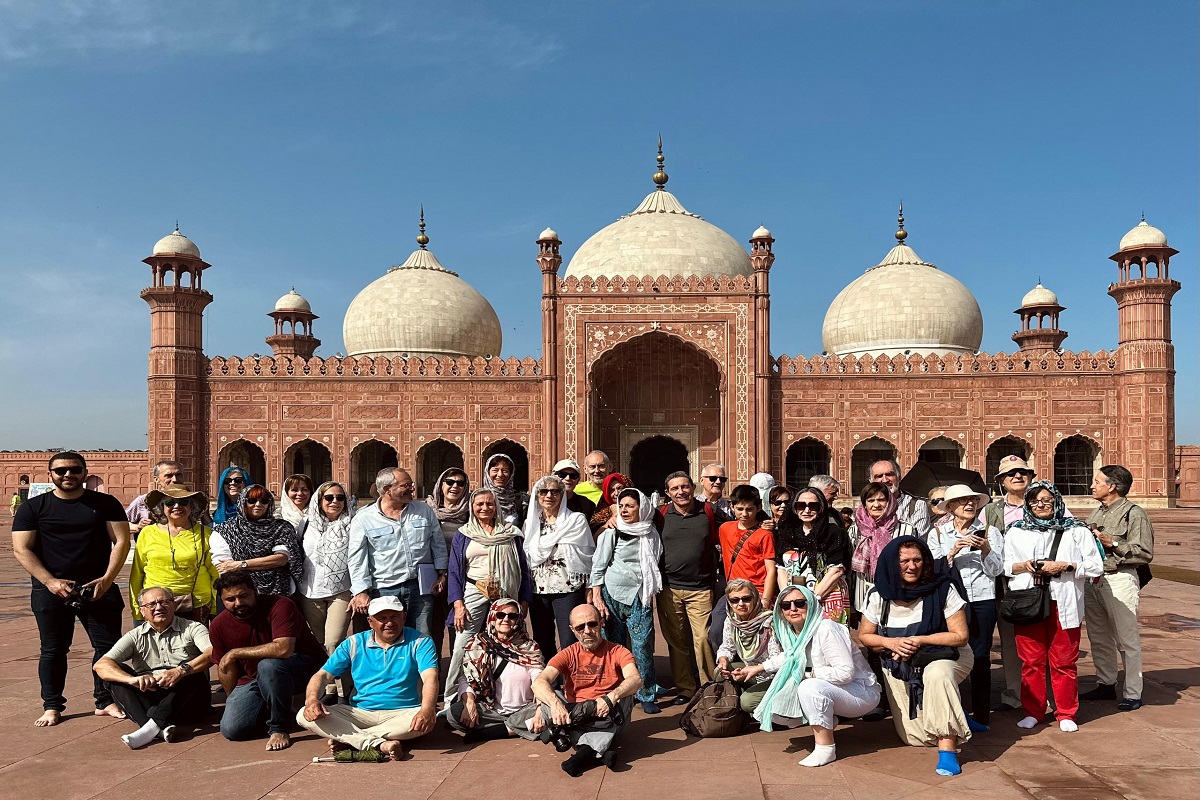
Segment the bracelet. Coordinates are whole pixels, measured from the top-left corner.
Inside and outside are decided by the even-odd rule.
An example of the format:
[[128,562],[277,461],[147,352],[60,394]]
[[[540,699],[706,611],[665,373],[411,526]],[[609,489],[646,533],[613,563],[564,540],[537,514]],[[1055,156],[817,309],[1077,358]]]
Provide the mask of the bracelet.
[[615,708],[615,703],[611,700],[607,694],[606,695],[602,695],[601,699],[604,700],[610,711]]

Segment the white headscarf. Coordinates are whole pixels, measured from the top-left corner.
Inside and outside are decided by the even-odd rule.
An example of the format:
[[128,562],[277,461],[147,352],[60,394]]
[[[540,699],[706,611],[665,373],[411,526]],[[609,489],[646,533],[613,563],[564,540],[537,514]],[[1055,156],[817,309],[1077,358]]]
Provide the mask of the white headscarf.
[[539,490],[551,479],[561,482],[555,476],[544,476],[535,483],[524,525],[524,547],[531,570],[547,561],[558,545],[560,557],[564,559],[568,572],[574,574],[590,574],[595,544],[587,518],[583,514],[569,510],[565,489],[561,496],[559,508],[552,531],[543,535],[544,512],[537,499]]
[[625,523],[618,512],[616,516],[616,528],[619,532],[639,538],[639,564],[642,577],[642,584],[639,595],[644,607],[649,608],[654,598],[662,588],[662,579],[658,564],[662,554],[661,537],[652,520],[654,511],[650,501],[644,494],[635,488],[628,488],[621,491],[617,496],[618,505],[621,498],[632,494],[639,503],[639,521],[635,523]]
[[760,472],[753,475],[749,480],[749,484],[759,490],[762,500],[762,506],[764,510],[770,511],[769,498],[770,490],[777,485],[776,481],[770,473]]

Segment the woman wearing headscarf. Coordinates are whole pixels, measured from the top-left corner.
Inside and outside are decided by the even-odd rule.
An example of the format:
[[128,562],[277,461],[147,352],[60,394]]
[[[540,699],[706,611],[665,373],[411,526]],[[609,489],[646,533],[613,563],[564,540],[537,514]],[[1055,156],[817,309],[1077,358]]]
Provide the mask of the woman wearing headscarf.
[[312,480],[308,475],[298,473],[291,475],[285,479],[283,486],[283,496],[280,500],[277,515],[291,523],[298,529],[302,522],[306,518],[310,502],[313,495],[314,487]]
[[453,648],[444,693],[445,702],[449,704],[455,700],[462,669],[465,648],[469,640],[483,629],[487,610],[494,601],[502,597],[520,599],[522,613],[527,607],[532,594],[532,584],[522,544],[521,531],[512,524],[500,520],[493,490],[481,487],[469,496],[470,519],[455,535],[450,548],[447,593],[447,600],[452,611],[445,624],[454,632]]
[[[448,553],[455,534],[469,519],[468,497],[470,493],[469,477],[461,467],[449,467],[438,477],[431,495],[425,501],[436,512]],[[447,631],[447,622],[450,618],[449,605],[445,592],[433,595],[431,632],[439,658],[442,651],[442,641]],[[451,647],[454,640],[451,634]]]
[[[1023,729],[1033,728],[1043,719],[1046,706],[1046,672],[1049,667],[1057,720],[1062,731],[1073,732],[1078,728],[1075,718],[1078,707],[1077,663],[1080,643],[1080,626],[1084,611],[1084,586],[1087,580],[1103,575],[1103,561],[1091,530],[1083,523],[1068,515],[1060,493],[1051,482],[1037,480],[1026,491],[1022,518],[1008,526],[1004,535],[1004,570],[1010,591],[1034,588],[1035,582],[1048,584],[1051,602],[1049,618],[1040,622],[1014,625],[1015,641],[1022,664],[1021,700],[1026,716],[1016,724]],[[1058,538],[1057,553],[1053,547]]]
[[510,728],[506,722],[516,712],[534,701],[532,682],[544,668],[544,658],[537,645],[526,633],[520,604],[512,598],[501,598],[490,604],[484,629],[470,636],[464,647],[461,675],[455,688],[456,699],[447,705],[446,720],[452,728],[466,733],[465,741],[478,741],[505,738],[518,735],[533,736],[526,727]]
[[823,612],[828,618],[845,625],[848,621],[850,601],[849,590],[845,577],[851,554],[846,534],[837,526],[830,523],[828,503],[823,492],[814,488],[805,488],[795,494],[792,505],[775,528],[775,550],[777,563],[781,572],[779,586],[804,585],[814,592],[822,604]]
[[230,516],[237,514],[238,500],[246,488],[248,481],[248,473],[242,468],[232,464],[222,472],[218,484],[216,508],[212,515],[214,524],[225,523]]
[[854,513],[854,522],[849,532],[850,543],[853,549],[851,559],[853,602],[853,609],[857,612],[863,612],[873,585],[875,566],[884,547],[896,537],[914,535],[913,527],[897,518],[897,501],[886,484],[871,481],[862,489],[859,496],[860,504]]
[[629,481],[619,473],[614,472],[605,477],[601,486],[601,499],[589,520],[590,527],[597,535],[609,524],[616,514],[617,497],[629,485]]
[[517,490],[513,484],[515,469],[514,461],[508,456],[502,453],[496,453],[489,458],[485,464],[482,488],[487,488],[492,490],[497,502],[499,520],[519,527],[523,526],[528,510],[530,495]]
[[149,492],[144,500],[152,522],[141,529],[135,544],[129,581],[130,605],[134,620],[143,620],[138,596],[145,587],[169,588],[176,597],[176,615],[205,624],[216,610],[216,595],[211,585],[219,576],[209,556],[211,530],[201,521],[209,503],[203,493],[176,484]]
[[236,513],[229,514],[225,522],[216,525],[209,541],[213,562],[222,575],[238,569],[249,570],[258,592],[263,593],[290,596],[301,582],[304,560],[304,554],[294,527],[285,520],[273,518],[274,498],[265,487],[256,484],[247,488],[239,497]]
[[934,559],[927,545],[915,537],[903,536],[888,543],[878,557],[874,574],[875,589],[871,594],[858,630],[861,644],[882,653],[885,688],[898,736],[910,746],[938,746],[939,754],[936,772],[941,775],[958,775],[961,771],[957,756],[958,748],[972,736],[964,711],[958,686],[970,673],[974,658],[969,646],[965,601],[945,560]]
[[739,692],[739,705],[744,712],[752,714],[761,702],[771,684],[772,676],[759,669],[760,665],[782,652],[773,631],[771,610],[763,607],[761,595],[752,582],[744,578],[733,578],[726,583],[725,596],[730,612],[724,622],[721,643],[717,651],[716,665],[719,676],[732,679]]
[[[533,595],[530,605],[530,619],[533,636],[545,657],[550,658],[561,648],[565,648],[576,641],[570,626],[570,612],[576,606],[586,602],[588,581],[591,575],[595,542],[586,518],[581,514],[568,510],[562,481],[554,475],[539,478],[534,488],[534,500],[524,523],[524,547],[533,580]],[[555,629],[557,629],[559,646],[555,645]]]
[[297,591],[296,601],[316,637],[330,655],[347,635],[350,619],[349,602],[351,598],[348,564],[350,515],[347,492],[341,484],[330,481],[320,485],[311,499],[305,516],[297,526],[297,535],[301,543],[304,567]]
[[798,719],[811,725],[814,733],[814,751],[798,764],[808,767],[820,767],[836,760],[834,733],[837,717],[858,717],[877,706],[881,690],[860,649],[853,643],[845,626],[823,616],[818,598],[805,586],[791,586],[780,592],[771,620],[781,651],[753,669],[775,677],[754,714],[763,731],[772,731],[773,716]]
[[[657,691],[654,663],[653,599],[663,586],[659,565],[662,549],[660,534],[653,522],[654,510],[648,498],[636,488],[624,488],[617,496],[617,519],[614,527],[606,527],[601,531],[592,560],[590,587],[590,601],[599,611],[605,626],[605,638],[620,645],[629,640],[642,685],[635,696],[645,713],[654,714],[662,711],[655,702]],[[606,480],[603,491],[608,492],[609,485]]]

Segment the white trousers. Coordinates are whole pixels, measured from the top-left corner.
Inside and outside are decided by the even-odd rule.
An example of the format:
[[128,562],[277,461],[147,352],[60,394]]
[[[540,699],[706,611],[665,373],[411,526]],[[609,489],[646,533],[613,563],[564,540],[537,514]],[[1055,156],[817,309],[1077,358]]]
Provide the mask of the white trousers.
[[798,692],[800,705],[810,725],[831,729],[836,727],[835,715],[849,718],[858,717],[868,713],[878,706],[882,688],[877,684],[870,685],[856,680],[846,684],[835,684],[819,678],[805,678],[799,685]]

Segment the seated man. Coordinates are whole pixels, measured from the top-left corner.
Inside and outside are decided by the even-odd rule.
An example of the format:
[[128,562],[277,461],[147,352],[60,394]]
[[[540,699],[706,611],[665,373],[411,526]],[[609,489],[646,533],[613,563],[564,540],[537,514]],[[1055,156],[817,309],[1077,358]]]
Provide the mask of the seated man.
[[[438,657],[433,640],[406,626],[406,613],[403,603],[394,595],[371,599],[368,608],[369,631],[355,634],[342,642],[308,684],[305,705],[295,718],[301,726],[330,739],[330,748],[335,751],[347,747],[357,750],[376,748],[387,758],[398,760],[403,755],[401,741],[416,738],[432,730],[439,696]],[[350,705],[324,706],[320,699],[325,687],[349,670],[355,690]]]
[[292,696],[314,673],[325,658],[325,650],[312,633],[298,607],[287,597],[258,593],[250,573],[244,569],[228,572],[213,583],[227,613],[219,614],[210,622],[211,656],[227,698],[220,728],[222,735],[231,740],[249,739],[260,726],[265,715],[268,735],[267,750],[283,750],[291,745],[287,730],[292,718]]
[[146,623],[125,634],[92,668],[98,677],[105,681],[115,701],[130,719],[140,726],[138,730],[120,737],[132,750],[144,747],[159,735],[167,743],[177,741],[176,724],[203,720],[211,712],[208,670],[211,663],[209,634],[204,625],[175,615],[175,596],[169,588],[149,587],[139,592],[138,603]]
[[[600,615],[596,607],[586,604],[575,607],[570,614],[570,625],[579,641],[555,655],[533,683],[533,692],[537,700],[510,719],[509,725],[525,738],[539,738],[545,742],[553,742],[560,753],[575,745],[576,752],[562,764],[562,769],[574,778],[599,762],[611,767],[614,753],[612,743],[625,725],[632,710],[635,694],[642,684],[631,652],[623,646],[602,639]],[[556,693],[552,687],[561,674],[564,692]]]

